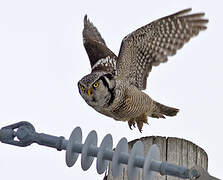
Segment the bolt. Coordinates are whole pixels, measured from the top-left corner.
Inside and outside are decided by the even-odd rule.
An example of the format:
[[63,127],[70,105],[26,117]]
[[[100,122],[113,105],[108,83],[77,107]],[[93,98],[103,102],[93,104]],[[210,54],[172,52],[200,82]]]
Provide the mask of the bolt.
[[195,169],[191,169],[190,174],[190,179],[196,179],[200,177],[200,176],[199,172]]

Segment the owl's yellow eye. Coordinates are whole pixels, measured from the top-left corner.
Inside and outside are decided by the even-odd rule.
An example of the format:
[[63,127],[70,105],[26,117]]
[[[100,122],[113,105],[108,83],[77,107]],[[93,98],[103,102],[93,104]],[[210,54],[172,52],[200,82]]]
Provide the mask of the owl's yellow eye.
[[82,85],[81,87],[81,90],[84,91],[85,91],[85,89]]
[[95,82],[93,85],[94,88],[97,88],[99,86],[99,82]]

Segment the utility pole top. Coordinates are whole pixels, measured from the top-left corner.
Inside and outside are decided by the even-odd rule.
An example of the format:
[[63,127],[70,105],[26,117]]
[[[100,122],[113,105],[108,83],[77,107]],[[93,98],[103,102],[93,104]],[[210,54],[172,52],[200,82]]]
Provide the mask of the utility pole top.
[[[128,144],[128,151],[130,152],[134,144],[139,140],[143,143],[144,147],[144,157],[147,154],[151,146],[154,144],[158,145],[158,146],[160,150],[160,160],[163,162],[167,161],[169,163],[177,165],[186,167],[189,169],[195,166],[196,165],[198,165],[207,170],[208,166],[208,158],[207,154],[202,148],[191,142],[184,139],[182,139],[170,137],[150,136],[151,137],[142,137],[142,138],[131,141]],[[171,176],[167,176],[163,175],[163,176],[159,174],[153,179],[156,180],[180,180],[180,178]],[[127,167],[125,166],[122,172],[121,176],[115,180],[128,180],[127,173]],[[110,162],[108,173],[107,180],[112,180],[114,179],[111,173],[111,164]],[[137,175],[137,180],[142,180],[143,178],[143,174],[141,169],[138,176]]]

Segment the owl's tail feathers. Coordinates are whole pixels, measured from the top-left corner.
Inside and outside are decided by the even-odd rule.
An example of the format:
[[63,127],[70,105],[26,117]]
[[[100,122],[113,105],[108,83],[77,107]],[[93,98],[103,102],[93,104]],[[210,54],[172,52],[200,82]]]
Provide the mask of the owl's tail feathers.
[[158,109],[157,108],[157,112],[152,115],[153,117],[158,118],[165,118],[165,116],[163,115],[170,116],[175,116],[179,111],[180,110],[172,107],[170,107],[166,106],[157,102],[155,102],[156,105]]

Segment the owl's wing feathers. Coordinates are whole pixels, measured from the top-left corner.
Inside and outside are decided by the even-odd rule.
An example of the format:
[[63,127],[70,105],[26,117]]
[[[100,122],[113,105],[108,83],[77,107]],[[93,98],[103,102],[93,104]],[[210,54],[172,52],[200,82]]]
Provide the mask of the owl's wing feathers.
[[113,73],[115,73],[116,69],[116,64],[117,56],[107,47],[105,42],[104,40],[101,36],[99,32],[95,26],[91,23],[87,17],[87,15],[85,15],[84,20],[83,39],[83,43],[89,58],[92,70],[93,71],[105,71]]
[[87,16],[88,15],[85,15],[84,20],[84,26],[83,35],[83,39],[86,40],[90,39],[102,44],[106,46],[106,44],[104,40],[101,35],[97,29],[93,24],[93,23],[90,22]]
[[205,13],[187,14],[192,9],[186,9],[171,15],[164,17],[142,27],[133,32],[124,38],[122,42],[118,58],[117,69],[117,74],[119,78],[129,79],[131,84],[133,84],[138,88],[142,90],[146,88],[146,81],[149,74],[153,66],[158,66],[159,64],[167,61],[169,56],[175,55],[177,50],[183,47],[183,45],[187,42],[194,36],[198,35],[199,32],[208,28],[204,25],[209,21],[206,19],[202,19]]

